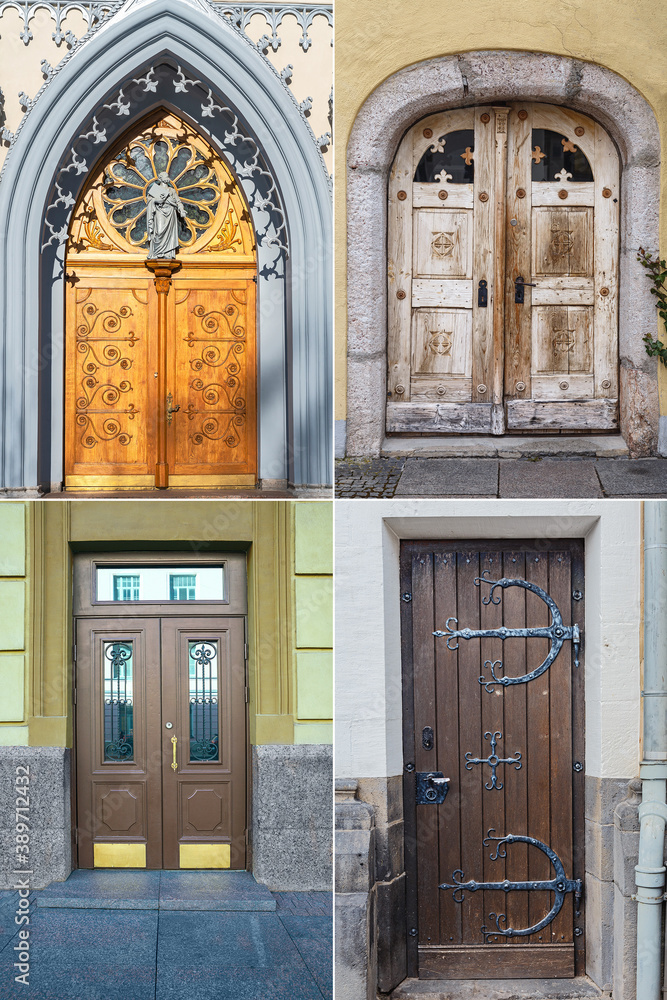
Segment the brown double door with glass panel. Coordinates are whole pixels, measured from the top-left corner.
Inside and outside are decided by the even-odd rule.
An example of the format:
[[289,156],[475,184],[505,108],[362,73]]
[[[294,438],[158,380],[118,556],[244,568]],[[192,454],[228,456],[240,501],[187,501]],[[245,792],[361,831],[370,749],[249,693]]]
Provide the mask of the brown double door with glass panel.
[[78,849],[78,867],[187,868],[245,868],[246,780],[244,618],[133,617],[79,618],[76,623],[76,702]]

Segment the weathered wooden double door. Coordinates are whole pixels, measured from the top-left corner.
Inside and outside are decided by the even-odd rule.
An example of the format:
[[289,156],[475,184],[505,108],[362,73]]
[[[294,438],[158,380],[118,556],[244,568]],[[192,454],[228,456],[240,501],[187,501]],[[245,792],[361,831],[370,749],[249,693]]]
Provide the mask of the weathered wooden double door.
[[405,135],[394,162],[389,181],[387,430],[391,432],[470,433],[497,434],[532,431],[608,431],[618,427],[618,351],[617,342],[619,206],[619,158],[603,127],[581,114],[551,105],[517,103],[444,112],[423,119]]
[[[584,919],[581,881],[584,876],[584,696],[583,663],[572,625],[583,625],[583,553],[581,543],[463,542],[404,542],[401,556],[402,638],[404,698],[404,786],[408,888],[407,931],[410,975],[434,979],[568,977],[584,971]],[[480,638],[459,634],[465,629],[497,632]],[[519,630],[519,636],[503,637],[502,629]]]
[[94,600],[93,615],[76,618],[76,784],[78,867],[173,869],[246,868],[246,682],[244,618],[190,615],[182,605],[196,600],[198,589],[215,574],[211,567],[174,565],[166,568],[132,564],[113,568],[107,595]]
[[[166,114],[119,144],[92,179],[74,212],[67,251],[65,488],[83,490],[212,487],[226,485],[255,485],[257,473],[255,335],[256,263],[255,240],[243,192],[225,162],[202,137],[171,114]],[[148,262],[149,239],[147,221],[148,191],[162,172],[167,174],[185,212],[178,220],[179,250],[174,262]]]

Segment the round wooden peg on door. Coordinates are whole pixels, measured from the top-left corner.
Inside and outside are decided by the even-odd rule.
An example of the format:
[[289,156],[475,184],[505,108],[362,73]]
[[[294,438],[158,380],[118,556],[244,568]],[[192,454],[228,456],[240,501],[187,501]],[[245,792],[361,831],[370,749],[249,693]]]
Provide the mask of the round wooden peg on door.
[[518,113],[518,118],[523,121],[527,120],[528,115],[527,111],[523,109],[521,109]]
[[558,191],[558,195],[561,200],[564,200],[568,198],[568,193],[566,190],[562,189]]
[[426,128],[423,130],[423,134],[425,138],[431,138],[433,135],[433,130],[430,128]]
[[526,194],[526,190],[522,188],[518,188],[516,192],[516,197],[520,199],[521,199],[525,198]]
[[480,119],[483,124],[487,124],[490,120],[490,115],[487,113],[483,113],[480,118]]
[[583,136],[585,132],[585,128],[582,126],[577,126],[575,129],[575,134],[578,136]]
[[487,202],[489,198],[489,194],[485,192],[481,192],[479,196],[479,200],[482,202]]
[[398,200],[403,201],[407,199],[407,195],[406,191],[402,190],[400,190],[397,195]]
[[406,299],[406,292],[403,290],[399,290],[396,294],[397,299],[402,300]]
[[607,187],[604,187],[602,193],[603,197],[607,199],[611,197],[612,193],[611,189]]

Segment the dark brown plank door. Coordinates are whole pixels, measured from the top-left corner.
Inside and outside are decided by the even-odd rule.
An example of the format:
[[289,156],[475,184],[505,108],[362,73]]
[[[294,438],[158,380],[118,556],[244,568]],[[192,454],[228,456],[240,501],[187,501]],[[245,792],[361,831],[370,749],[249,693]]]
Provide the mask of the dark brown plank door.
[[155,619],[99,619],[77,620],[77,695],[76,718],[77,761],[78,867],[144,867],[158,869],[162,867],[161,793],[159,624]]
[[168,869],[191,868],[245,868],[246,762],[246,732],[244,626],[242,619],[179,619],[162,619],[163,708],[162,712],[164,852],[164,867]]
[[[584,926],[583,912],[575,919],[573,895],[567,892],[563,907],[553,921],[532,935],[504,935],[493,931],[531,928],[547,915],[555,898],[549,891],[465,891],[462,903],[438,885],[462,880],[484,882],[551,880],[556,874],[544,852],[532,844],[514,843],[496,853],[496,842],[486,837],[531,836],[557,853],[569,879],[583,878],[583,772],[572,765],[583,760],[583,663],[575,669],[572,644],[568,639],[550,669],[525,683],[505,686],[493,684],[489,666],[502,660],[497,676],[519,677],[537,668],[547,656],[549,639],[483,637],[459,641],[458,649],[448,649],[446,639],[431,635],[454,616],[454,629],[532,628],[551,624],[550,611],[538,595],[516,587],[495,591],[500,603],[484,602],[491,587],[475,584],[475,577],[524,579],[545,590],[559,606],[565,624],[583,624],[583,550],[579,542],[532,545],[516,543],[408,543],[403,544],[401,592],[412,597],[403,603],[402,638],[404,685],[406,868],[408,875],[408,939],[412,973],[424,978],[507,978],[531,976],[569,977],[583,969],[583,938],[574,931]],[[415,805],[415,772],[441,771],[451,782],[443,805]],[[497,764],[494,781],[491,754],[514,762]]]

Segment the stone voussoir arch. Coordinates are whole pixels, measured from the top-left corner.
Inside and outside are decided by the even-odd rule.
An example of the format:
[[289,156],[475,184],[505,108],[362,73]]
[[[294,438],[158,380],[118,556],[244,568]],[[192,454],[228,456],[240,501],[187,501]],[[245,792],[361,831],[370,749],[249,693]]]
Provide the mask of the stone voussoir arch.
[[657,363],[646,355],[642,335],[656,332],[656,308],[635,250],[641,246],[654,249],[659,245],[660,138],[656,117],[646,99],[622,77],[602,66],[561,56],[528,52],[478,51],[427,60],[400,70],[377,87],[364,102],[352,127],[347,150],[347,360],[348,382],[347,417],[347,455],[380,455],[385,432],[387,345],[387,188],[389,172],[402,137],[418,120],[437,111],[480,104],[522,100],[564,105],[598,120],[616,143],[621,163],[621,206],[619,332],[621,432],[632,457],[667,452],[667,417],[659,418]]
[[[297,485],[331,483],[331,204],[329,182],[317,144],[296,102],[245,35],[197,0],[145,0],[104,23],[49,81],[23,122],[7,158],[0,186],[0,423],[0,489],[27,491],[62,479],[62,339],[56,327],[62,321],[63,275],[56,279],[53,257],[42,253],[45,214],[54,197],[55,181],[83,128],[126,81],[165,61],[181,67],[211,90],[214,99],[233,108],[269,166],[284,211],[290,246],[283,280],[270,266],[262,278],[261,259],[258,298],[260,479],[289,481]],[[121,122],[126,127],[139,112],[133,112]],[[178,94],[170,106],[179,111]],[[49,330],[43,328],[50,309]]]

